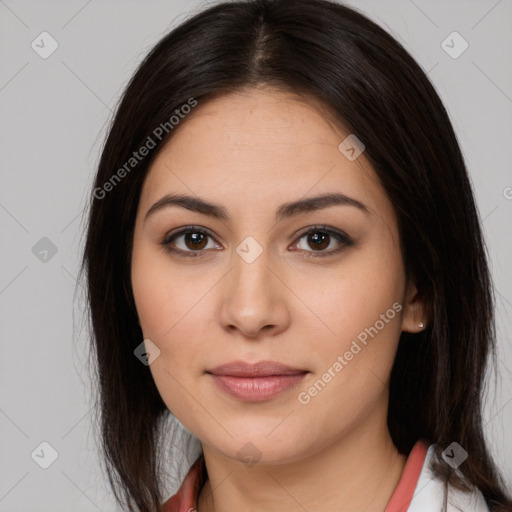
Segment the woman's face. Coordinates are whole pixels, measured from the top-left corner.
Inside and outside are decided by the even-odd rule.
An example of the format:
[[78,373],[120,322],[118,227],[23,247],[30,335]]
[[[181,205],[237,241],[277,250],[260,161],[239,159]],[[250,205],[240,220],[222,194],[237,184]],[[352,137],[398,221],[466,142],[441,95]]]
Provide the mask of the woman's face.
[[[318,452],[344,437],[386,427],[388,381],[401,330],[415,331],[418,320],[414,286],[406,283],[395,215],[391,204],[359,147],[351,138],[339,147],[349,134],[331,125],[318,102],[282,92],[253,89],[216,98],[194,108],[152,164],[141,194],[135,225],[131,280],[140,323],[150,353],[154,344],[161,351],[149,367],[161,396],[174,416],[203,443],[228,457],[274,464],[294,461]],[[265,377],[215,376],[209,372],[224,364],[242,361],[250,364],[268,360],[292,367],[294,375],[274,377],[274,368],[264,367]],[[186,207],[161,200],[168,195],[190,197]],[[314,201],[324,194],[338,194],[351,198],[344,201]],[[291,204],[306,201],[302,207]]]

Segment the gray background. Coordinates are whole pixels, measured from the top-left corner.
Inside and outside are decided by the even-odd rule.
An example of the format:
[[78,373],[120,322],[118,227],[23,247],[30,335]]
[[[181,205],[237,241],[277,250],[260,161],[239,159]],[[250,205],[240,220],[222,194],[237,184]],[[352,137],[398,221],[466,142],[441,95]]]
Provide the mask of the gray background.
[[[82,214],[111,111],[138,63],[155,42],[187,16],[205,6],[207,2],[178,0],[154,1],[40,1],[0,0],[0,32],[1,48],[0,89],[1,171],[0,208],[2,251],[0,274],[0,303],[3,357],[0,361],[0,512],[117,511],[100,468],[94,437],[91,430],[90,389],[85,331],[81,327],[82,301],[73,299],[84,225]],[[511,224],[512,214],[512,68],[512,0],[450,1],[400,0],[386,1],[348,1],[396,36],[429,74],[450,114],[469,168],[488,245],[497,298],[500,377],[496,388],[492,380],[485,411],[485,430],[499,465],[503,468],[508,484],[512,486],[512,321]],[[59,43],[56,51],[44,60],[30,45],[45,30]],[[455,30],[469,43],[468,49],[457,58],[450,57],[441,44]],[[38,465],[52,452],[40,443],[48,442],[59,455],[47,470]],[[454,40],[451,52],[461,50],[461,41]],[[52,243],[58,252],[51,254]],[[169,495],[175,491],[170,483]]]

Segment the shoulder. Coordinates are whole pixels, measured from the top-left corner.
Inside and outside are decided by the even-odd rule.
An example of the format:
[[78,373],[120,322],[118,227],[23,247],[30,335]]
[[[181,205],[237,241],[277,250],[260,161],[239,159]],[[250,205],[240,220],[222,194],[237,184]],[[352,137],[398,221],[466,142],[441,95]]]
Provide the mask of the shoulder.
[[[431,464],[435,459],[434,445],[430,445],[420,474],[408,512],[423,512],[427,510],[433,512],[443,512],[446,499],[446,512],[490,512],[485,500],[480,490],[474,486],[470,492],[464,492],[457,489],[451,485],[446,486],[445,483],[435,476],[431,468]],[[458,473],[462,476],[458,469],[453,469]]]

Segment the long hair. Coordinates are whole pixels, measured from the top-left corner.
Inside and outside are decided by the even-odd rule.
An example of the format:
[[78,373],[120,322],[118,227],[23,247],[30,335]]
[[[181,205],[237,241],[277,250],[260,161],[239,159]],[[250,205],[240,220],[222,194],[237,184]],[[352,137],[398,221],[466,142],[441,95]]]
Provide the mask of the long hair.
[[[104,460],[116,500],[131,510],[157,512],[164,496],[159,468],[159,444],[163,423],[170,413],[158,392],[149,369],[133,355],[143,338],[134,302],[130,278],[133,231],[142,186],[152,161],[173,133],[169,120],[182,106],[263,83],[320,100],[336,118],[365,144],[365,156],[374,168],[396,212],[406,275],[415,282],[425,301],[430,322],[421,334],[402,333],[391,376],[388,427],[398,451],[407,455],[418,438],[437,444],[440,452],[455,440],[470,454],[459,469],[467,482],[478,487],[493,511],[510,510],[511,501],[487,447],[482,429],[482,402],[487,364],[495,359],[494,299],[483,234],[463,156],[446,110],[424,71],[395,39],[371,20],[349,7],[327,0],[248,0],[219,3],[195,14],[163,37],[146,56],[127,85],[109,127],[91,194],[86,237],[80,276],[86,275],[88,316],[91,330],[91,356],[97,369],[98,398],[97,403]],[[443,481],[464,489],[464,481],[441,460],[434,470]],[[132,157],[150,137],[155,145],[149,155],[133,164]]]

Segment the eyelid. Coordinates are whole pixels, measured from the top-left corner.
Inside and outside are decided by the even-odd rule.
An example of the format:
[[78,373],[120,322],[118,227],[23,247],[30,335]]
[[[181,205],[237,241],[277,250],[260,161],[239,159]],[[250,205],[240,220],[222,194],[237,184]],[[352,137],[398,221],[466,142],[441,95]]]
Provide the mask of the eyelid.
[[203,257],[202,253],[206,253],[205,249],[196,251],[191,250],[187,251],[171,247],[171,242],[175,239],[192,232],[195,233],[200,233],[208,236],[216,242],[215,237],[208,229],[198,226],[190,225],[178,229],[166,234],[160,243],[167,252],[181,256],[184,258],[192,258]]
[[[336,228],[325,225],[315,225],[305,228],[294,235],[294,240],[293,245],[296,245],[305,236],[311,233],[320,232],[333,236],[342,246],[341,248],[324,251],[308,251],[301,249],[297,250],[308,257],[326,257],[340,253],[347,247],[354,245],[353,239],[345,232]],[[185,258],[194,258],[206,256],[207,251],[203,249],[199,250],[189,250],[185,251],[181,249],[171,248],[171,242],[175,239],[192,232],[206,235],[213,239],[218,244],[214,235],[206,228],[199,226],[191,225],[179,228],[165,235],[163,239],[160,243],[169,253],[177,254]]]
[[320,232],[325,233],[334,238],[341,244],[341,247],[327,251],[315,251],[311,250],[309,251],[298,249],[307,257],[314,257],[325,258],[339,254],[346,248],[354,245],[354,241],[348,234],[341,230],[325,225],[313,225],[300,232],[296,237],[295,245],[305,236],[311,233]]
[[166,234],[163,239],[162,243],[163,245],[168,244],[171,240],[187,233],[192,232],[204,234],[209,236],[214,239],[216,238],[211,231],[206,228],[199,226],[193,225],[185,226],[172,231]]

